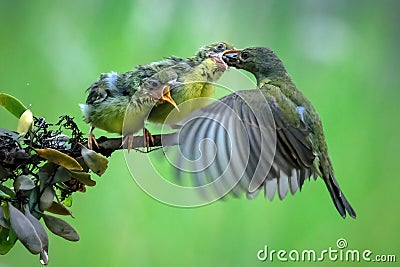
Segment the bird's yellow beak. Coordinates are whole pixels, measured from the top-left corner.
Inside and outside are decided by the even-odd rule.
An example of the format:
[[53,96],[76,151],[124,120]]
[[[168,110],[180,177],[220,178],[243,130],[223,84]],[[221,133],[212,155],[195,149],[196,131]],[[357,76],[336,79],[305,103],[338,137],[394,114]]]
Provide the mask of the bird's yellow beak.
[[162,95],[161,99],[171,104],[179,111],[180,111],[177,105],[173,99],[170,94],[169,86],[168,86],[164,89],[163,96]]
[[238,49],[233,49],[231,50],[227,50],[222,53],[224,55],[230,54],[234,54],[235,53],[236,54],[242,52],[242,50]]

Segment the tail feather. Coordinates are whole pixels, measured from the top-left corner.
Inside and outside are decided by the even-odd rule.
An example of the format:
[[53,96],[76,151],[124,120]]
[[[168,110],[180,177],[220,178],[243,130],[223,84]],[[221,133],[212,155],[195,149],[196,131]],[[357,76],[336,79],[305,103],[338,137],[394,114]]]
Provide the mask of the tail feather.
[[336,208],[342,217],[345,218],[346,216],[346,211],[352,218],[356,218],[356,213],[350,204],[347,200],[334,177],[332,170],[329,174],[329,178],[328,179],[324,179],[329,192],[332,199],[334,203]]

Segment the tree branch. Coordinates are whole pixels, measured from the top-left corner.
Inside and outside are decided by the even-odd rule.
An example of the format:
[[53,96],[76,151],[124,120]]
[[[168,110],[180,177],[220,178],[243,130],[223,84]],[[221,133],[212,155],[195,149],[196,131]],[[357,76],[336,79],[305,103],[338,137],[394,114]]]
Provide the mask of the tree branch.
[[[108,158],[114,151],[124,149],[122,142],[122,137],[116,138],[109,138],[102,136],[97,139],[98,147],[94,147],[93,150],[102,154]],[[172,146],[178,144],[177,139],[177,133],[171,133],[169,134],[157,135],[153,135],[154,143],[150,143],[147,147],[151,147]],[[133,142],[133,148],[146,148],[144,141],[144,136],[135,136]]]

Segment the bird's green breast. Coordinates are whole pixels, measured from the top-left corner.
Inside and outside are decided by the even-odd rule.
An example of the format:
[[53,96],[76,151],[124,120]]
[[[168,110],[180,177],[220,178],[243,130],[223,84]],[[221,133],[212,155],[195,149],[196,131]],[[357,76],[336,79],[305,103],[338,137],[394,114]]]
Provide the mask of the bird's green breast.
[[[219,69],[215,62],[211,59],[206,59],[200,64],[185,73],[178,73],[178,81],[184,84],[171,89],[171,96],[175,102],[179,106],[180,112],[174,112],[168,117],[170,113],[175,108],[169,103],[164,103],[157,106],[150,112],[149,121],[157,123],[165,123],[172,124],[182,119],[194,111],[208,104],[210,99],[205,99],[210,97],[214,94],[215,88],[213,83],[220,78],[224,71]],[[182,106],[181,104],[185,102]]]
[[125,111],[128,103],[121,98],[120,100],[114,99],[108,99],[98,104],[91,105],[86,107],[86,112],[84,112],[85,121],[90,124],[94,127],[99,128],[111,133],[122,133],[122,129]]
[[129,97],[120,97],[108,98],[107,100],[95,105],[87,106],[84,113],[85,121],[94,127],[102,129],[108,132],[121,134],[125,131],[133,134],[143,128],[145,118],[147,117],[149,111],[155,103],[149,98],[134,99],[134,101],[130,101]]

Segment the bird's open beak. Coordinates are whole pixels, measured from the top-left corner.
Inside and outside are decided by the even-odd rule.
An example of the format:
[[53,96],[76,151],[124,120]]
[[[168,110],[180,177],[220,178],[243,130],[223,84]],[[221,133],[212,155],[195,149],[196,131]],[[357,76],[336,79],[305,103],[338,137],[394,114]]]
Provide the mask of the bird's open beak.
[[161,98],[163,100],[173,105],[177,110],[178,111],[180,111],[177,105],[173,99],[170,94],[169,86],[168,85],[167,89],[164,90],[163,95]]
[[[209,53],[206,54],[206,55],[217,63],[218,67],[219,65],[223,71],[227,70],[229,67],[226,62],[222,59],[224,52],[217,53],[211,52]],[[231,51],[230,49],[229,51]]]
[[222,56],[222,60],[228,64],[228,66],[235,66],[238,61],[238,54],[243,50],[228,50],[224,52],[223,52]]
[[220,66],[223,71],[227,70],[230,67],[223,61],[222,57],[223,53],[217,53],[219,54],[210,55],[209,57],[216,62],[218,66]]

